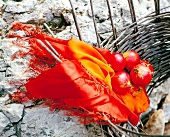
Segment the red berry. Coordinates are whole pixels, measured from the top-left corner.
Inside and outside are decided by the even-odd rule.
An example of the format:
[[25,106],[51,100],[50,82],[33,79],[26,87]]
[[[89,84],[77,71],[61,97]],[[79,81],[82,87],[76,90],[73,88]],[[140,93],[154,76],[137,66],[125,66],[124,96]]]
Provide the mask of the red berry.
[[140,58],[139,54],[135,51],[134,50],[131,50],[124,52],[123,55],[126,60],[126,66],[125,67],[129,70],[133,69],[131,68],[133,67],[139,63],[140,62]]
[[129,90],[130,87],[131,89],[131,84],[130,77],[128,73],[124,71],[119,71],[115,73],[114,78],[113,76],[111,83],[112,81],[112,88],[114,92],[122,94],[126,94]]
[[116,71],[121,71],[125,68],[126,62],[126,61],[122,54],[118,53],[119,52],[115,52],[109,56],[108,62],[110,63],[112,68]]
[[130,73],[130,77],[133,84],[137,86],[147,86],[150,82],[152,78],[152,74],[151,70],[147,67],[141,64],[139,64],[135,66],[131,69]]
[[150,69],[152,74],[154,73],[154,70],[152,65],[146,60],[140,60],[140,64],[141,64],[149,68]]

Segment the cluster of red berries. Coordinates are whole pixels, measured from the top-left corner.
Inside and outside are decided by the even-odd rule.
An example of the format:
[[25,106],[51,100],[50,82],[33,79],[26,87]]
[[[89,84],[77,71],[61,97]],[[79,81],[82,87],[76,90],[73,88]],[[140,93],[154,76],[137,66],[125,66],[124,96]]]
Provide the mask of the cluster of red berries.
[[116,52],[110,55],[109,59],[109,63],[110,63],[112,68],[115,70],[115,74],[111,81],[112,83],[112,88],[114,92],[123,94],[129,91],[130,90],[131,92],[136,91],[145,90],[145,87],[151,82],[154,70],[151,64],[146,60],[141,60],[139,55],[136,51],[132,50],[130,50],[123,53],[123,54]]

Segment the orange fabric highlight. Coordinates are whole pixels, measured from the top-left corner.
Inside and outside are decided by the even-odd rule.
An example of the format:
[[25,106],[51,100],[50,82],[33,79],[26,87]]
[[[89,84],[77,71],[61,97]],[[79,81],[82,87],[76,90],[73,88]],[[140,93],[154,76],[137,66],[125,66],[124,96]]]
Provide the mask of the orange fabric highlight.
[[92,75],[99,79],[103,81],[111,88],[112,88],[111,83],[111,78],[114,74],[114,70],[110,67],[110,64],[108,64],[104,57],[92,46],[84,42],[78,40],[74,38],[71,38],[68,43],[68,47],[71,52],[72,56],[80,62]]
[[145,88],[141,87],[141,91],[134,91],[133,93],[129,92],[126,93],[128,94],[122,95],[118,95],[119,98],[125,103],[127,107],[137,114],[139,114],[146,111],[148,109],[149,105],[150,102],[146,92]]

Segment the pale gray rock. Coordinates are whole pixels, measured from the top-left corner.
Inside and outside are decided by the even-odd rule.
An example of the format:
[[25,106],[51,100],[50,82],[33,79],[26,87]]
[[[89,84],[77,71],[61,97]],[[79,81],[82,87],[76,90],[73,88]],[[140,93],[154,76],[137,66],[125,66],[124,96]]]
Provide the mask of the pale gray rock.
[[48,108],[39,106],[41,107],[27,108],[25,110],[25,114],[21,123],[21,136],[24,137],[30,137],[34,136],[39,137],[44,137],[48,136],[55,137],[69,137],[73,136],[76,137],[85,137],[87,136],[86,131],[84,134],[85,127],[84,129],[84,125],[79,124],[76,119],[66,116],[64,116],[62,111],[56,112],[50,112]]
[[163,83],[163,84],[158,87],[154,89],[150,96],[150,102],[151,100],[150,107],[156,110],[158,106],[157,107],[158,104],[162,98],[166,97],[166,95],[170,93],[170,86],[169,82],[170,84],[170,79],[168,79],[168,80]]
[[0,7],[1,7],[6,4],[1,0],[0,3]]
[[0,30],[2,30],[7,27],[7,23],[2,19],[4,18],[0,18]]
[[3,129],[4,131],[5,127],[7,127],[8,124],[10,124],[10,122],[8,118],[1,112],[0,113],[0,135],[3,134]]
[[46,21],[46,22],[50,21],[53,17],[51,10],[55,8],[53,7],[57,7],[62,4],[61,3],[60,1],[56,1],[44,0],[40,1],[34,0],[24,0],[21,2],[17,2],[10,0],[5,3],[6,5],[5,9],[4,7],[5,12],[3,13],[2,18],[9,26],[12,22],[16,21],[21,22],[26,22],[33,21],[37,23],[42,19]]
[[22,2],[16,2],[12,0],[10,0],[6,2],[6,5],[5,12],[16,13],[16,14],[20,13],[29,12],[34,9],[35,5],[37,4],[37,0],[22,0]]
[[[18,82],[16,83],[21,83],[25,81],[31,74],[25,73],[28,67],[28,64],[29,60],[24,59],[20,58],[16,58],[16,59],[12,61],[12,55],[13,55],[18,51],[18,47],[12,46],[10,46],[14,43],[11,43],[17,39],[10,38],[6,38],[1,40],[0,41],[0,76],[0,89],[3,90],[7,91],[8,93],[12,93],[16,91],[16,87],[18,84],[15,83]],[[13,81],[15,82],[14,84],[10,84],[10,82],[14,82]]]
[[17,104],[14,103],[6,105],[2,108],[3,113],[7,116],[11,123],[15,123],[20,121],[23,115],[24,105],[20,104]]
[[7,126],[1,136],[2,137],[7,137],[16,136],[14,135],[16,132],[15,127],[12,127],[14,126],[10,124],[10,125]]
[[0,59],[0,71],[3,72],[1,71],[6,71],[7,65],[5,61],[3,60],[5,59]]
[[[0,90],[2,90],[9,93],[12,92],[16,91],[15,85],[10,84],[10,80],[11,82],[12,78],[16,78],[19,77],[15,75],[17,77],[12,77],[15,76],[13,75],[19,71],[15,71],[18,69],[12,69],[11,64],[12,64],[11,60],[11,56],[18,50],[16,48],[9,46],[13,43],[11,42],[15,39],[2,39],[4,40],[0,40]],[[23,62],[25,62],[24,60]],[[13,64],[12,66],[14,66]]]
[[165,115],[165,123],[166,123],[170,122],[170,95],[169,93],[166,97],[162,107],[163,110]]
[[[9,100],[10,99],[8,94],[7,94],[4,96],[0,97],[0,105],[1,103],[0,107],[2,105],[5,105]],[[3,92],[4,91],[1,91],[3,89],[0,89],[0,91]],[[2,94],[3,94],[4,93],[2,93]]]
[[8,25],[9,25],[14,22],[13,14],[9,12],[10,13],[7,12],[5,12],[3,13],[1,18],[2,18],[4,22],[4,26],[5,24]]

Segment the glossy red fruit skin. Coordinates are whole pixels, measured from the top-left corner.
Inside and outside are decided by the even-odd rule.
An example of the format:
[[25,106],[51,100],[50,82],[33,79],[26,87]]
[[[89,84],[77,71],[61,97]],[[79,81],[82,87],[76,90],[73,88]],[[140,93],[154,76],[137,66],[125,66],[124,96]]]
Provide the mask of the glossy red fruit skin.
[[140,60],[140,64],[141,64],[149,68],[153,76],[154,71],[153,66],[146,60]]
[[136,65],[132,68],[130,72],[130,76],[132,83],[136,86],[141,86],[145,87],[146,86],[151,82],[152,78],[152,73],[150,69],[144,65],[140,64]]
[[126,66],[125,67],[129,70],[131,70],[135,65],[139,64],[140,60],[140,56],[139,55],[136,51],[132,50],[129,50],[125,52],[124,51],[123,56],[126,60]]
[[128,73],[124,71],[119,71],[115,73],[114,77],[113,77],[111,82],[112,84],[112,88],[114,92],[121,94],[126,94],[129,90],[131,88],[131,84],[130,77]]
[[109,57],[109,61],[108,59],[109,64],[111,64],[111,67],[116,71],[121,71],[125,68],[126,62],[126,61],[122,54],[117,52],[112,53]]

